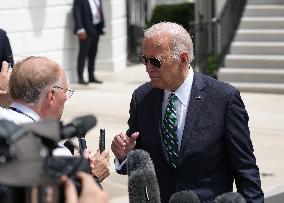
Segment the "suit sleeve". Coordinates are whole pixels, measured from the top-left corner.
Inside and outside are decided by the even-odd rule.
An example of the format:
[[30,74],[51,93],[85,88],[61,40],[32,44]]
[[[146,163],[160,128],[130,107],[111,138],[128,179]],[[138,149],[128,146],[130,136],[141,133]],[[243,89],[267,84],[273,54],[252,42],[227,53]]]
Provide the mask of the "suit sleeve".
[[[131,101],[130,104],[129,114],[128,125],[129,127],[127,131],[126,130],[126,134],[130,137],[132,133],[133,133],[137,131],[137,124],[136,111],[136,107],[135,90],[132,95]],[[125,164],[120,163],[118,164],[122,164],[119,168],[121,169],[117,170],[116,169],[117,173],[125,175],[126,173],[127,175],[126,167],[127,169],[127,161],[123,163]],[[136,145],[137,147],[137,142]]]
[[133,133],[138,131],[138,127],[137,114],[137,103],[136,98],[135,94],[136,96],[136,91],[134,91],[132,95],[132,99],[131,99],[129,112],[128,127],[129,127],[126,133],[130,138],[131,134],[133,134]]
[[14,63],[12,50],[11,48],[9,39],[6,33],[7,32],[3,32],[3,37],[2,35],[3,41],[3,46],[2,55],[3,53],[2,57],[3,56],[2,60],[7,62],[10,63],[11,63],[11,67],[13,67]]
[[229,158],[232,171],[236,183],[237,191],[242,194],[248,203],[264,203],[264,196],[261,188],[261,184],[260,179],[259,170],[256,164],[256,160],[253,151],[253,147],[252,142],[250,138],[250,133],[248,123],[249,118],[239,92],[238,90],[234,89],[232,92],[228,102],[226,114],[226,120],[225,133],[227,150],[229,154]]
[[73,5],[73,14],[75,26],[75,34],[79,29],[83,29],[84,27],[83,28],[82,17],[82,12],[83,12],[81,7],[82,7],[81,1],[79,0],[74,0]]

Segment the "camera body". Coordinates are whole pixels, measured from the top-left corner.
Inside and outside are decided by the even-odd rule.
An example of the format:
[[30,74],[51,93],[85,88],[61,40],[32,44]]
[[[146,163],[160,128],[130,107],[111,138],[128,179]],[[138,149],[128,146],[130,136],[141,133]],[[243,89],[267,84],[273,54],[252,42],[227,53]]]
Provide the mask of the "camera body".
[[[94,116],[78,118],[71,123],[65,126],[57,120],[45,120],[37,123],[18,125],[12,122],[5,120],[0,120],[0,185],[0,202],[14,203],[15,202],[34,202],[31,197],[34,197],[33,191],[37,191],[37,202],[49,202],[45,200],[48,195],[51,202],[62,202],[62,185],[59,178],[63,175],[73,179],[79,193],[80,189],[80,183],[76,178],[76,173],[79,171],[89,172],[89,164],[87,160],[82,157],[66,156],[53,156],[52,151],[58,147],[58,142],[65,138],[70,138],[78,133],[85,133],[89,130],[96,124],[96,120]],[[84,126],[84,122],[86,118],[92,121],[88,123],[88,127]],[[53,191],[53,194],[44,194],[48,191]]]

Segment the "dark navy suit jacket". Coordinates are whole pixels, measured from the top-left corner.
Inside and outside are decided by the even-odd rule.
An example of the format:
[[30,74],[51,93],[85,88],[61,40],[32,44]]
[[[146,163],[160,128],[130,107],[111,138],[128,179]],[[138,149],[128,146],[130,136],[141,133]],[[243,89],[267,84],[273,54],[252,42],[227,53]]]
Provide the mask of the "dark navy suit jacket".
[[0,29],[0,69],[1,71],[1,66],[3,61],[5,61],[9,63],[11,63],[11,65],[12,67],[14,63],[13,56],[10,44],[9,39],[4,30]]
[[162,104],[163,96],[163,90],[152,87],[150,83],[146,83],[135,90],[133,94],[130,106],[130,117],[128,122],[129,128],[127,134],[130,135],[134,132],[138,131],[140,133],[135,147],[148,151],[154,164],[160,189],[161,198],[163,203],[167,202],[172,194],[178,191],[187,190],[193,190],[198,196],[202,202],[212,202],[216,196],[232,190],[233,186],[233,181],[235,180],[238,192],[244,196],[248,203],[262,203],[264,198],[260,181],[259,172],[253,152],[253,148],[248,127],[248,116],[243,102],[237,89],[230,85],[213,79],[195,72],[190,98],[179,155],[178,165],[175,170],[168,164],[161,141]]
[[[74,0],[73,7],[73,12],[75,24],[75,27],[74,31],[76,34],[77,30],[84,28],[88,34],[94,34],[96,31],[96,27],[94,27],[93,23],[93,19],[91,11],[91,8],[88,0]],[[100,23],[100,28],[99,33],[103,34],[104,22],[104,17],[102,9],[102,1],[100,0],[100,5],[101,3],[100,9],[101,15],[102,13],[102,23]]]

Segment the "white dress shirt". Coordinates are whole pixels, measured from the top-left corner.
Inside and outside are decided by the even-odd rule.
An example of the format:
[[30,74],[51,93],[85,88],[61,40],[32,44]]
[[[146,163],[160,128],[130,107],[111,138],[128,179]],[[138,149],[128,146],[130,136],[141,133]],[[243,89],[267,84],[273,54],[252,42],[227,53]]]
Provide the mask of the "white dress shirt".
[[192,68],[189,69],[189,73],[184,83],[174,92],[169,91],[171,90],[164,90],[164,94],[162,108],[162,118],[164,118],[165,110],[168,104],[168,98],[171,93],[174,93],[177,97],[178,98],[175,102],[176,107],[177,125],[177,130],[178,148],[180,149],[183,132],[184,128],[187,111],[191,92],[193,79],[194,73],[192,69]]
[[98,0],[88,0],[90,5],[93,19],[93,24],[96,25],[94,24],[98,24],[100,23],[102,19],[101,20],[100,8],[101,4],[100,6],[100,1]]

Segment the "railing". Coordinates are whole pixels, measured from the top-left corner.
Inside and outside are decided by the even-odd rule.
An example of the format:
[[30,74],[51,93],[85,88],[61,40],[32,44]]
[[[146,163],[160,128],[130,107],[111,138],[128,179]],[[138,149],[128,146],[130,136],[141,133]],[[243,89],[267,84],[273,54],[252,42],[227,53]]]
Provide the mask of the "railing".
[[202,21],[196,24],[192,23],[191,26],[192,28],[188,31],[193,35],[194,45],[194,50],[195,58],[193,62],[193,65],[198,68],[200,72],[216,77],[215,70],[224,62],[224,58],[228,51],[237,29],[245,7],[247,0],[227,0],[220,14],[216,17],[207,22]]

